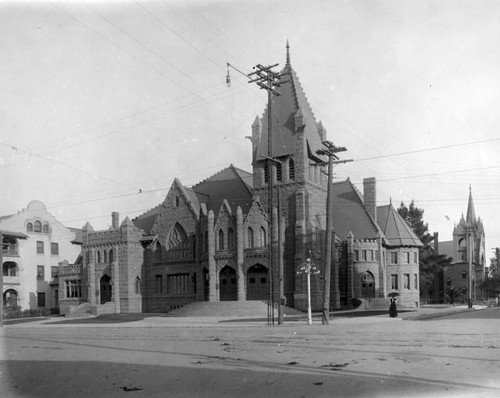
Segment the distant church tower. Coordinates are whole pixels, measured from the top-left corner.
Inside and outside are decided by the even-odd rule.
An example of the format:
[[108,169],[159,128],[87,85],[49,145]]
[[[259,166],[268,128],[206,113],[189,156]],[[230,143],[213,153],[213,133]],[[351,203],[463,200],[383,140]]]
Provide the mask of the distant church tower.
[[[277,89],[279,96],[273,95],[271,101],[271,125],[269,129],[269,103],[261,119],[257,116],[252,126],[252,144],[253,154],[252,158],[254,195],[259,197],[265,209],[269,209],[269,189],[272,184],[273,207],[277,205],[279,195],[281,203],[281,216],[284,221],[284,293],[288,305],[303,307],[306,292],[302,282],[302,277],[296,275],[296,268],[311,255],[312,259],[319,267],[324,261],[321,252],[322,247],[319,231],[326,231],[326,218],[325,211],[327,188],[327,177],[323,172],[325,166],[318,166],[318,162],[326,161],[315,152],[323,147],[322,143],[326,138],[326,131],[321,122],[317,123],[313,113],[290,61],[290,50],[287,42],[286,63],[281,73],[287,82]],[[271,135],[271,145],[272,151],[268,151],[268,138],[269,130]],[[313,282],[313,288],[319,290],[320,283]],[[275,277],[278,263],[273,266]],[[317,295],[318,304],[321,298]]]

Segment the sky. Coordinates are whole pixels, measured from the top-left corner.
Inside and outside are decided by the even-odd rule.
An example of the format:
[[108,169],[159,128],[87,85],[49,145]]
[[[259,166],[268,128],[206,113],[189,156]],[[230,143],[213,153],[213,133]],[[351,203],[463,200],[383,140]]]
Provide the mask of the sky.
[[[470,188],[478,216],[484,221],[487,257],[493,256],[492,248],[500,245],[500,111],[500,23],[500,1],[303,0],[230,1],[226,0],[160,1],[62,1],[0,2],[0,83],[3,99],[0,103],[0,170],[3,189],[0,215],[12,214],[25,208],[31,200],[41,200],[52,214],[67,226],[81,227],[88,221],[96,230],[109,228],[113,210],[132,219],[163,201],[175,177],[189,187],[231,164],[251,172],[251,126],[256,116],[262,116],[268,96],[244,76],[257,64],[284,66],[288,39],[292,66],[297,73],[317,120],[323,123],[333,144],[349,149],[340,156],[353,162],[335,166],[336,179],[350,178],[362,191],[362,178],[376,177],[378,205],[414,203],[423,210],[430,232],[438,232],[440,241],[452,240],[453,227],[466,212]],[[227,62],[232,86],[226,86]]]

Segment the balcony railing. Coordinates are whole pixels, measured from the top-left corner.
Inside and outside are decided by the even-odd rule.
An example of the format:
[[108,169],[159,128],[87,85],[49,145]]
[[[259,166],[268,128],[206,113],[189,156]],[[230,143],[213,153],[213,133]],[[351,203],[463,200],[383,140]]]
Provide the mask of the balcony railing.
[[19,254],[18,249],[18,245],[10,244],[5,244],[5,242],[2,246],[3,255],[6,256],[18,256]]

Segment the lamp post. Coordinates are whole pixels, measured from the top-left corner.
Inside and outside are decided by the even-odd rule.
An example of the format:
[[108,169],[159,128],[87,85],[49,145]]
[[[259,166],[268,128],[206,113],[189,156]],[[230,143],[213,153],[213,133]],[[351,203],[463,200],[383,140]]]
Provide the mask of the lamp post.
[[311,260],[308,256],[305,263],[299,266],[297,270],[297,275],[306,273],[307,281],[307,291],[308,313],[308,317],[307,324],[312,325],[311,299],[310,278],[311,274],[319,274],[320,271],[316,268],[315,264],[311,262]]

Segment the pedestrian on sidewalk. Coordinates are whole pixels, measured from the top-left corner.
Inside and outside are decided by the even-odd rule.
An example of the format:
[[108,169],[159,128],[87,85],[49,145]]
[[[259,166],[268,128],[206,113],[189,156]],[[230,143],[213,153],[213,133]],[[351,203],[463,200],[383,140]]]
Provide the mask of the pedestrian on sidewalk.
[[396,298],[391,297],[390,299],[390,303],[389,314],[391,318],[393,318],[397,317],[397,311],[396,302]]

